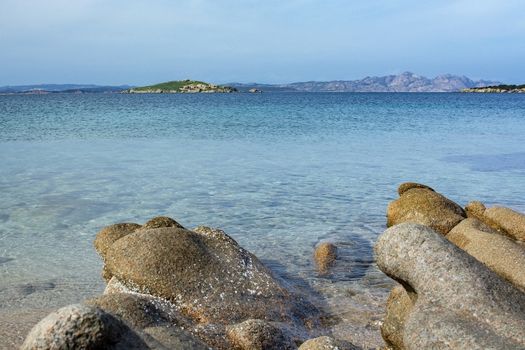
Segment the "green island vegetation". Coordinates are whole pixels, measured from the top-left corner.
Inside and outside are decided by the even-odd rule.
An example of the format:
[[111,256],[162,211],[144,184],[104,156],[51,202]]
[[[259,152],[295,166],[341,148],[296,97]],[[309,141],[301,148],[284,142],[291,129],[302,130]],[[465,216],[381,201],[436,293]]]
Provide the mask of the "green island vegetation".
[[506,84],[499,84],[501,85],[487,86],[483,87],[469,88],[461,90],[461,92],[488,93],[525,93],[525,84],[518,85]]
[[217,85],[205,82],[193,80],[181,80],[177,81],[170,81],[148,86],[136,87],[122,91],[125,93],[226,93],[237,92],[237,89],[233,88],[233,87]]

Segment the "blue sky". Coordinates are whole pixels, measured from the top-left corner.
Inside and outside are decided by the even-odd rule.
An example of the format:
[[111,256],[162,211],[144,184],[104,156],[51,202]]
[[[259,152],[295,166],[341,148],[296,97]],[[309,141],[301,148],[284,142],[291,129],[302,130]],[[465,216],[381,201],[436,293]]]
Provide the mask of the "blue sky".
[[312,80],[357,79],[369,75],[383,75],[410,71],[432,77],[442,73],[464,74],[472,78],[493,79],[511,83],[525,83],[525,0],[501,0],[496,1],[478,0],[402,1],[388,0],[360,1],[314,0],[237,0],[0,0],[0,85],[39,83],[143,84],[170,80],[190,78],[222,83],[229,82],[286,82]]

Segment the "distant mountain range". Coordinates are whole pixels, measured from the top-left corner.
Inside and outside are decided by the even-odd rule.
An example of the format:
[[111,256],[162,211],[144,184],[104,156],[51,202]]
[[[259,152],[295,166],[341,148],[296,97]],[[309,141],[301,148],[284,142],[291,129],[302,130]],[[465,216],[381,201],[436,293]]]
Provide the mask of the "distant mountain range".
[[392,75],[376,77],[367,77],[357,80],[342,80],[321,82],[317,81],[300,82],[285,84],[249,84],[235,83],[225,84],[236,88],[240,91],[247,91],[254,88],[268,92],[373,92],[457,92],[463,89],[502,84],[500,82],[484,80],[473,80],[467,77],[448,74],[438,76],[434,78],[429,78],[409,72],[405,72],[398,75]]
[[[254,89],[266,92],[457,92],[465,89],[498,85],[503,84],[497,81],[479,80],[473,80],[467,77],[448,74],[438,76],[433,78],[429,78],[409,72],[400,74],[376,77],[367,77],[357,80],[315,81],[289,83],[285,84],[234,83],[222,84],[236,89],[241,92],[247,92]],[[0,94],[34,94],[57,93],[116,93],[124,91],[134,87],[129,85],[115,86],[83,85],[77,84],[41,84],[39,85],[7,86],[0,87]]]

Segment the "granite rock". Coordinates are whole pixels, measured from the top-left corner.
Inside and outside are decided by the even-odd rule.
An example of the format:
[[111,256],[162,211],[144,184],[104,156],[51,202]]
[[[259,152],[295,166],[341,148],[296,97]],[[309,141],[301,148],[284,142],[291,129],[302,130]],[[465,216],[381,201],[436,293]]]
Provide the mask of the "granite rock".
[[159,216],[151,219],[144,224],[141,228],[143,230],[158,228],[169,227],[173,227],[180,228],[184,229],[184,227],[172,218],[164,216]]
[[301,344],[298,350],[358,350],[359,348],[349,342],[338,340],[332,337],[328,336],[322,336],[310,339]]
[[388,298],[386,305],[386,313],[384,321],[381,327],[381,335],[391,350],[400,350],[405,348],[403,341],[404,327],[406,320],[412,309],[414,303],[405,289],[400,284],[392,289]]
[[404,193],[410,189],[414,188],[418,188],[427,189],[433,191],[434,191],[432,188],[426,185],[418,183],[412,182],[406,182],[399,185],[398,190],[399,197],[400,196]]
[[109,249],[106,260],[106,269],[130,290],[166,299],[178,307],[182,313],[199,323],[233,324],[251,318],[279,321],[297,321],[301,324],[317,313],[315,307],[300,298],[291,295],[271,274],[256,257],[241,247],[230,237],[220,230],[201,227],[193,231],[175,227],[167,227],[136,231],[114,242]]
[[511,239],[500,234],[475,218],[469,218],[464,220],[457,225],[447,234],[446,238],[484,264],[499,275],[513,284],[522,290],[525,290],[525,247]]
[[135,223],[118,223],[105,227],[97,233],[94,243],[95,248],[104,261],[105,259],[107,250],[114,242],[130,233],[134,232],[142,226]]
[[405,189],[401,192],[400,198],[390,203],[387,209],[387,225],[388,227],[405,222],[412,222],[428,226],[445,235],[456,225],[462,220],[466,218],[466,212],[457,204],[431,189],[418,184],[418,186]]
[[22,350],[55,349],[59,350],[78,349],[148,349],[147,345],[139,336],[120,320],[109,314],[97,308],[79,304],[74,304],[60,309],[50,314],[33,327],[22,346]]
[[481,221],[502,233],[516,240],[525,242],[525,214],[506,207],[494,206],[487,209],[481,202],[475,201],[469,203],[466,208],[467,212]]
[[474,258],[447,240],[439,233],[426,226],[412,223],[403,223],[388,229],[380,236],[375,246],[376,257],[379,268],[388,275],[401,283],[406,290],[416,296],[413,308],[406,319],[403,335],[404,348],[411,349],[431,348],[440,349],[508,349],[525,348],[525,294]]
[[249,319],[245,321],[228,327],[227,330],[227,335],[233,348],[240,350],[292,350],[297,349],[292,337],[279,327],[263,320]]
[[333,244],[328,242],[324,242],[319,244],[316,248],[314,252],[314,259],[319,272],[323,274],[327,273],[331,266],[334,264],[337,257],[337,247]]

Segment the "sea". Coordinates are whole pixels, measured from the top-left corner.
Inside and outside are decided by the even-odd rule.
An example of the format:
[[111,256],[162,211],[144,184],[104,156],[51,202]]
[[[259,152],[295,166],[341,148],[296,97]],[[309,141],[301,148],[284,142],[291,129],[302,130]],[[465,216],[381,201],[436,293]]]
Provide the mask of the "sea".
[[[18,332],[20,338],[29,325],[50,310],[101,294],[105,286],[101,274],[102,262],[92,245],[96,233],[106,225],[122,222],[142,223],[155,216],[170,216],[188,228],[204,225],[220,228],[261,259],[281,279],[309,298],[328,314],[327,328],[333,335],[372,348],[382,345],[379,329],[386,299],[394,283],[374,265],[373,245],[385,228],[387,203],[397,198],[397,185],[409,181],[424,183],[462,205],[477,199],[488,205],[504,205],[525,213],[525,94],[407,93],[238,93],[234,94],[65,94],[0,96],[0,326],[8,336]],[[338,247],[339,257],[329,274],[319,274],[311,256],[317,244],[330,241]]]

